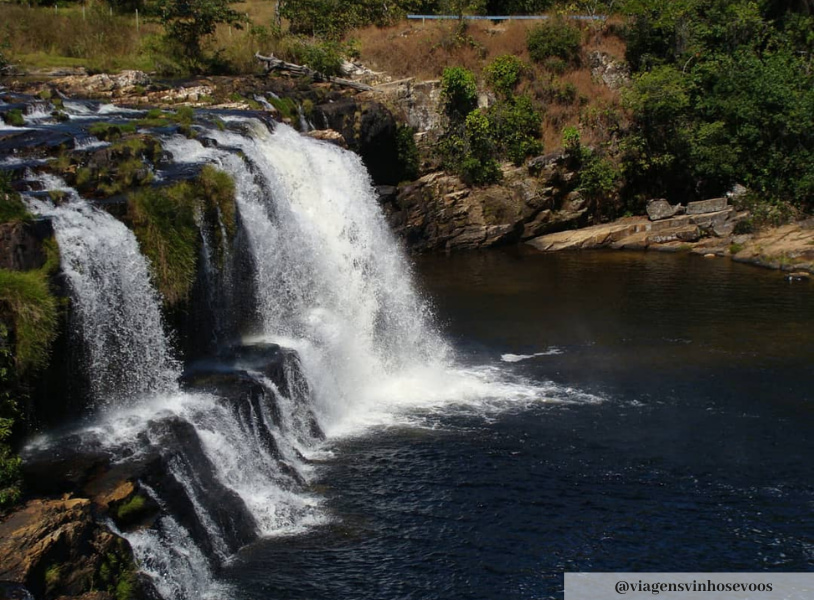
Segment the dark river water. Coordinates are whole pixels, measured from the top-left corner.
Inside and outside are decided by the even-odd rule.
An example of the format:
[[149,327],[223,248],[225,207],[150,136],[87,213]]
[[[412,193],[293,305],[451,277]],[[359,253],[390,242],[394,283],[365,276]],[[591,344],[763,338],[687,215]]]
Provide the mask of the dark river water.
[[[548,381],[599,396],[595,403],[541,403],[491,412],[459,411],[436,417],[435,428],[392,428],[339,443],[320,471],[319,488],[333,523],[298,536],[269,539],[246,549],[225,571],[241,598],[338,599],[517,599],[562,598],[563,571],[811,571],[814,564],[814,283],[788,283],[780,273],[716,259],[649,253],[583,253],[544,255],[515,251],[421,258],[416,265],[421,285],[434,302],[439,320],[464,362],[494,365],[536,381]],[[529,355],[544,354],[513,362],[500,361],[503,354]]]

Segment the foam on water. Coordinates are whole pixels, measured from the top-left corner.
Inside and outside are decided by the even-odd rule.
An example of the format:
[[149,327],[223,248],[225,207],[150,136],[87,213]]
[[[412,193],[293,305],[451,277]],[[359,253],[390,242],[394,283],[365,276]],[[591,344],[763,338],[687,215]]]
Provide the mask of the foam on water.
[[[303,411],[312,414],[329,440],[393,426],[427,426],[427,416],[463,409],[485,414],[538,402],[597,402],[597,397],[525,379],[499,366],[464,367],[435,327],[429,303],[417,292],[408,260],[387,225],[367,173],[358,155],[300,135],[283,124],[272,133],[260,121],[224,116],[233,129],[203,132],[217,143],[214,147],[176,135],[161,141],[176,163],[210,163],[228,172],[235,181],[239,220],[252,263],[256,329],[245,340],[273,342],[297,352],[308,390],[279,390],[269,378],[246,367],[246,374],[262,390],[263,402],[231,403],[212,394],[182,392],[176,382],[181,372],[164,329],[159,297],[151,283],[149,267],[133,233],[111,215],[90,205],[57,177],[38,176],[43,189],[64,191],[68,199],[58,206],[29,196],[30,209],[53,220],[64,272],[70,284],[77,335],[86,351],[87,375],[100,415],[76,434],[91,447],[101,447],[122,462],[158,454],[195,513],[203,532],[185,528],[181,514],[172,515],[160,489],[145,488],[165,510],[154,528],[126,533],[143,568],[166,599],[230,597],[213,577],[213,565],[227,562],[235,550],[234,532],[225,525],[207,490],[214,486],[229,491],[244,508],[249,537],[294,534],[327,521],[320,499],[304,487],[314,476],[314,468],[305,457],[326,456]],[[201,456],[190,457],[178,446],[191,429]],[[213,270],[210,243],[202,229],[203,268]],[[46,436],[29,444],[32,450],[55,442]],[[520,360],[538,355],[504,355],[504,361]],[[208,281],[220,286],[224,280],[213,276]],[[99,113],[124,111],[100,107]]]
[[[494,407],[496,402],[556,401],[555,388],[530,382],[498,369],[461,369],[451,349],[435,329],[429,304],[416,291],[409,263],[385,221],[367,173],[358,156],[330,144],[304,137],[285,125],[277,125],[273,134],[258,122],[231,117],[230,122],[240,122],[247,135],[230,131],[206,133],[218,142],[216,149],[177,135],[164,144],[178,162],[214,162],[234,176],[237,186],[237,200],[256,263],[255,279],[263,329],[252,339],[275,342],[298,351],[313,391],[320,424],[329,437],[358,434],[368,428],[404,423],[408,412],[464,403]],[[222,148],[240,149],[242,157]]]

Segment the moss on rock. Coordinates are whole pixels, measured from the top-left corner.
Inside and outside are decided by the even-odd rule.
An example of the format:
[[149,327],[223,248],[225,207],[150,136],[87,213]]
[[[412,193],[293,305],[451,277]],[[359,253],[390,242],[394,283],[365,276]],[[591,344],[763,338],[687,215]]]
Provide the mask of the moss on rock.
[[[129,195],[127,217],[145,255],[149,259],[155,283],[166,304],[171,307],[187,300],[196,277],[201,243],[200,228],[205,226],[211,234],[218,257],[223,254],[222,250],[231,242],[236,230],[235,186],[229,175],[207,164],[196,179],[165,186],[135,191]],[[223,223],[227,239],[224,239],[219,223]]]

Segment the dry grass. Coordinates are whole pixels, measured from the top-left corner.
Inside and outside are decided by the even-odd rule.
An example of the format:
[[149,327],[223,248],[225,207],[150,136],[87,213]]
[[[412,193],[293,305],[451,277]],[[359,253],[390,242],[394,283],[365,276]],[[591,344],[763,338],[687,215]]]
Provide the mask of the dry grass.
[[562,129],[573,124],[581,129],[583,142],[590,144],[606,143],[609,135],[608,111],[621,115],[620,95],[592,77],[587,61],[588,53],[595,51],[604,52],[618,59],[624,59],[625,43],[613,33],[613,26],[600,30],[583,23],[582,65],[559,74],[548,71],[541,65],[531,63],[526,46],[527,32],[536,23],[532,21],[511,21],[497,24],[481,21],[472,22],[466,31],[472,43],[455,45],[455,23],[450,21],[434,21],[428,22],[404,21],[387,28],[370,27],[352,32],[349,36],[360,41],[362,62],[371,69],[384,72],[396,79],[410,77],[427,80],[438,79],[446,67],[456,65],[464,66],[480,76],[484,67],[493,59],[504,54],[516,55],[531,66],[521,90],[531,94],[544,114],[542,138],[547,151],[560,146]]
[[108,8],[101,4],[89,4],[84,11],[79,7],[54,9],[2,3],[0,7],[0,18],[4,23],[7,51],[13,60],[20,60],[26,67],[57,66],[68,64],[76,66],[85,66],[94,70],[115,70],[125,68],[144,68],[147,63],[142,50],[142,42],[145,36],[158,31],[157,25],[141,23],[137,32],[134,16],[111,15]]

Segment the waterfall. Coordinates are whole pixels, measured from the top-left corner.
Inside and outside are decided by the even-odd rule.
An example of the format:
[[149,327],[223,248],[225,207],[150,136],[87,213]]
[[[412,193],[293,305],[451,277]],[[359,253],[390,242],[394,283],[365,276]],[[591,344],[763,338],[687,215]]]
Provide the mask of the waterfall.
[[78,335],[85,348],[85,365],[94,401],[99,406],[134,402],[141,396],[174,390],[180,366],[171,358],[169,344],[166,337],[157,295],[150,283],[147,261],[140,252],[135,236],[125,225],[107,213],[93,208],[57,178],[45,175],[38,178],[46,189],[67,192],[72,199],[61,207],[29,198],[30,207],[36,212],[52,219],[61,256],[62,271],[66,275],[74,301],[73,315]]
[[[100,451],[137,481],[140,492],[161,509],[151,527],[120,532],[131,543],[141,568],[166,600],[229,597],[217,580],[218,568],[243,546],[262,536],[296,533],[330,519],[308,487],[323,440],[356,433],[376,426],[409,423],[417,408],[478,403],[544,400],[551,390],[504,378],[495,368],[463,368],[456,363],[452,351],[434,327],[430,304],[415,289],[412,271],[383,216],[368,175],[358,155],[306,137],[281,124],[272,132],[258,120],[224,115],[225,130],[200,126],[197,140],[171,134],[160,141],[176,163],[213,164],[234,178],[241,239],[251,270],[251,286],[233,293],[252,294],[253,315],[243,315],[244,331],[235,331],[238,319],[223,318],[214,334],[218,341],[244,336],[241,348],[224,348],[216,363],[188,367],[183,376],[162,322],[160,299],[150,281],[149,266],[133,233],[111,215],[91,205],[55,177],[39,176],[39,187],[68,194],[60,205],[28,196],[33,211],[52,219],[72,297],[76,336],[82,340],[93,398],[100,409],[95,421],[67,438],[65,452]],[[233,255],[216,257],[205,227],[201,226],[201,266],[209,306],[222,313],[235,284],[229,271]],[[26,461],[48,453],[61,438],[45,436],[28,444]],[[222,274],[215,263],[226,265]]]

